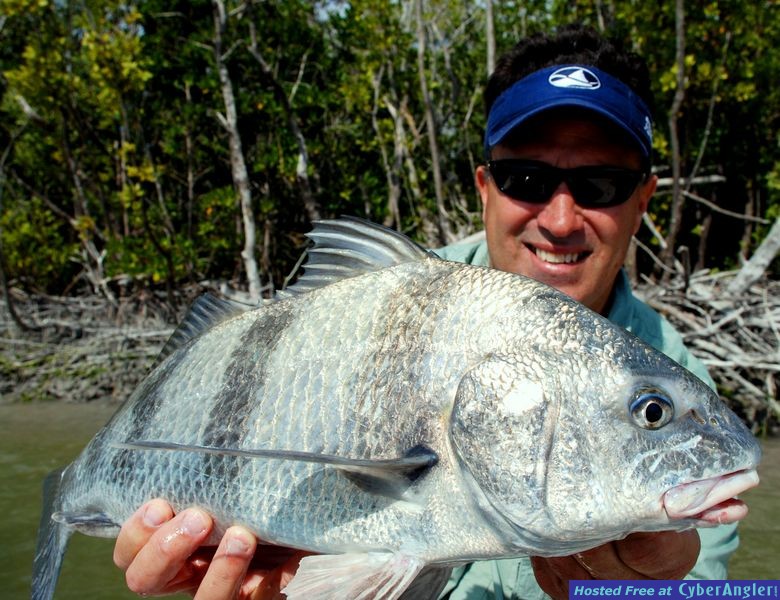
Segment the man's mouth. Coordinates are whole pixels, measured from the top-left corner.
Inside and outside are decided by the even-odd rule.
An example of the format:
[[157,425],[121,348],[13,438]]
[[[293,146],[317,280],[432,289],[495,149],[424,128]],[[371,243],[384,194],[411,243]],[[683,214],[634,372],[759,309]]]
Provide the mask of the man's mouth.
[[570,253],[546,251],[536,247],[528,245],[527,247],[535,254],[537,258],[544,262],[555,264],[570,264],[582,261],[589,255],[589,252],[574,252]]

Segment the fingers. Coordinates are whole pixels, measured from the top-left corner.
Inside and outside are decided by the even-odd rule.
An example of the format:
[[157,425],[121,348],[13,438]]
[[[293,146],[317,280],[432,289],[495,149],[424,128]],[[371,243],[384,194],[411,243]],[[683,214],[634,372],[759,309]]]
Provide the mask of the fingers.
[[532,564],[537,581],[542,589],[553,598],[568,598],[568,581],[573,580],[606,579],[647,579],[647,576],[623,563],[617,552],[614,543],[609,543],[596,548],[569,556],[549,558],[532,557]]
[[213,600],[237,597],[256,549],[256,539],[250,532],[241,527],[231,527],[226,532],[201,583],[195,596],[195,600]]
[[121,570],[127,570],[137,554],[162,524],[173,517],[173,511],[166,501],[158,499],[147,503],[140,508],[123,524],[115,545],[113,557],[114,562]]
[[680,532],[636,533],[614,544],[621,563],[648,578],[655,579],[680,579],[687,575],[696,563],[700,550],[700,540],[698,534],[694,529]]
[[285,596],[281,592],[294,577],[300,565],[302,558],[311,554],[305,551],[269,547],[262,553],[274,555],[271,557],[281,561],[276,567],[270,570],[258,570],[251,572],[245,581],[243,589],[252,600],[284,600]]
[[700,546],[698,534],[693,530],[680,533],[674,532],[640,533],[631,535],[624,539],[570,556],[551,558],[532,557],[531,561],[536,579],[543,591],[555,599],[568,599],[568,581],[593,579],[608,580],[678,579],[684,577],[694,565],[698,557]]
[[589,573],[572,557],[549,558],[531,557],[531,562],[537,582],[542,590],[554,600],[568,600],[568,582],[575,579],[582,580],[592,579]]
[[[587,579],[630,579],[639,580],[648,579],[647,575],[623,562],[616,549],[617,542],[606,544],[584,552],[577,553],[570,558],[587,572]],[[636,564],[641,565],[641,561]]]
[[[233,527],[228,529],[195,595],[195,600],[223,600],[229,598],[260,600],[283,600],[285,596],[281,592],[296,573],[301,559],[310,553],[302,551],[272,546],[262,546],[258,549],[257,541],[253,534],[241,527]],[[258,565],[266,565],[264,569]]]
[[190,557],[207,538],[212,528],[212,519],[201,509],[192,508],[183,511],[158,527],[127,564],[127,558],[132,552],[132,545],[143,540],[150,527],[142,521],[139,528],[137,521],[131,523],[127,529],[128,540],[127,551],[124,545],[117,550],[119,555],[117,563],[120,567],[126,565],[126,579],[128,587],[134,592],[143,594],[164,593],[186,589],[190,589],[200,581],[196,575],[196,565],[190,562]]
[[307,556],[311,556],[311,552],[301,551],[296,551],[285,563],[279,570],[279,585],[280,589],[284,589],[290,582],[296,574],[302,559]]

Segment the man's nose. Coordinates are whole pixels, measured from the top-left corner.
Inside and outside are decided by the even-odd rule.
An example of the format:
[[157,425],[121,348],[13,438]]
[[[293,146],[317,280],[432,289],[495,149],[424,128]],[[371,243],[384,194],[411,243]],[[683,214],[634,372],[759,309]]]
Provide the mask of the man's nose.
[[571,192],[566,183],[562,182],[543,206],[537,217],[538,224],[556,237],[563,238],[582,228],[583,220],[580,207],[578,207]]

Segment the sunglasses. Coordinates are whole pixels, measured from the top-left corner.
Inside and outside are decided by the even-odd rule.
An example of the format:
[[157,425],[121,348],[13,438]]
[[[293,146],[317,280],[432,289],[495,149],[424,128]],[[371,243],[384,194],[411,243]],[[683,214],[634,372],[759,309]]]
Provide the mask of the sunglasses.
[[576,203],[582,207],[601,208],[616,206],[628,200],[642,181],[646,179],[646,173],[625,168],[606,166],[586,166],[567,169],[559,168],[542,162],[523,159],[502,159],[488,162],[488,168],[492,177],[500,191],[511,198],[526,202],[538,204],[547,202],[562,182],[566,183]]

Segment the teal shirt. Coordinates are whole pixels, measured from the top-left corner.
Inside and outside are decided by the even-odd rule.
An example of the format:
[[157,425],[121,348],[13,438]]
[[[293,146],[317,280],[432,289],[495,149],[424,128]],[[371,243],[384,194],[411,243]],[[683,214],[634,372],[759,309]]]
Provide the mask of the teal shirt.
[[[523,558],[476,562],[455,569],[440,598],[451,600],[478,600],[545,599],[549,597],[537,585],[528,556]],[[704,365],[685,348],[681,335],[660,315],[636,297],[631,290],[627,275],[622,270],[616,283],[608,319],[630,331],[692,372],[714,389],[715,385]],[[701,540],[701,551],[697,562],[687,579],[726,579],[728,559],[738,546],[738,537],[735,524],[697,530]],[[476,265],[489,266],[489,259],[486,241],[451,245],[434,251],[444,259]]]

